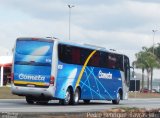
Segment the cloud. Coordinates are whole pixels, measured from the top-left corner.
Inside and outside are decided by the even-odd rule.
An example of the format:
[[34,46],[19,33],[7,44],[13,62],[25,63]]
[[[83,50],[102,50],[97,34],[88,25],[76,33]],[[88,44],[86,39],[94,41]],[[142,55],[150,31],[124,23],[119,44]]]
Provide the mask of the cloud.
[[116,4],[112,6],[110,6],[106,4],[89,7],[87,6],[83,6],[76,8],[73,10],[72,21],[79,25],[86,27],[84,28],[99,30],[104,29],[102,30],[117,31],[121,31],[125,30],[125,31],[133,29],[133,30],[146,25],[154,25],[159,24],[160,17],[160,13],[158,12],[156,12],[160,10],[160,4],[154,4],[142,3],[134,1],[126,1],[128,2],[123,2],[120,4]]
[[33,0],[35,1],[31,0],[24,1],[20,0],[16,0],[12,1],[8,0],[2,0],[3,5],[5,5],[5,6],[10,8],[11,9],[23,12],[25,14],[26,14],[31,17],[39,19],[44,19],[56,21],[55,20],[65,19],[64,18],[66,15],[68,11],[68,9],[67,4],[61,0],[53,0],[55,1],[49,0]]
[[159,3],[160,3],[160,1],[158,0],[133,0],[131,1],[135,1],[143,3],[156,3],[154,4]]
[[[5,14],[5,16],[1,16],[0,29],[0,38],[4,40],[0,42],[5,48],[12,49],[12,48],[17,37],[44,37],[53,36],[65,41],[68,41],[68,21],[69,9],[66,4],[74,4],[75,6],[71,12],[71,40],[76,42],[96,44],[97,45],[106,47],[108,49],[113,48],[126,54],[130,56],[134,60],[134,54],[140,50],[142,46],[151,46],[152,42],[152,29],[157,29],[159,25],[160,17],[160,4],[155,1],[151,3],[134,0],[120,0],[122,1],[114,0],[98,0],[100,1],[92,0],[80,0],[74,1],[54,0],[26,0],[28,1],[16,0],[13,1],[9,0],[1,0],[0,9],[0,13]],[[158,42],[159,32],[157,32],[155,37],[155,41]]]
[[[153,22],[158,25],[160,18],[160,12],[156,12],[160,10],[160,4],[157,4],[145,2],[140,2],[136,0],[121,0],[123,1],[111,0],[113,1],[105,0],[95,1],[91,0],[87,1],[81,0],[83,1],[74,1],[72,2],[76,7],[72,8],[72,12],[71,19],[72,23],[88,29],[102,30],[117,31],[128,30],[133,29],[146,25],[153,25]],[[46,21],[50,20],[54,22],[55,21],[59,20],[60,21],[68,21],[69,10],[67,6],[67,4],[71,3],[71,2],[62,0],[53,0],[55,1],[49,0],[29,0],[25,1],[17,0],[12,1],[8,0],[2,0],[3,2],[2,3],[9,7],[18,11],[20,11],[24,14],[28,15],[28,17],[46,20]]]

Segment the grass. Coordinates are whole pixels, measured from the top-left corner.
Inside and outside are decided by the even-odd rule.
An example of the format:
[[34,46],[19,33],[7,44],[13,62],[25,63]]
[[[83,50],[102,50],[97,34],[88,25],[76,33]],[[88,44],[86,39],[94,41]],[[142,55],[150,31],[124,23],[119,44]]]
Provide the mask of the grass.
[[160,93],[145,93],[135,92],[137,93],[133,92],[129,92],[129,98],[160,98]]
[[13,95],[11,92],[11,88],[9,87],[0,87],[0,99],[21,99],[25,97],[16,96],[18,95]]
[[[11,88],[9,87],[0,87],[0,99],[21,99],[22,98],[23,99],[25,97],[16,96],[18,95],[13,95],[11,92]],[[143,93],[135,92],[137,93],[131,92],[129,92],[129,98],[136,98],[134,97],[139,98],[160,98],[160,93]]]

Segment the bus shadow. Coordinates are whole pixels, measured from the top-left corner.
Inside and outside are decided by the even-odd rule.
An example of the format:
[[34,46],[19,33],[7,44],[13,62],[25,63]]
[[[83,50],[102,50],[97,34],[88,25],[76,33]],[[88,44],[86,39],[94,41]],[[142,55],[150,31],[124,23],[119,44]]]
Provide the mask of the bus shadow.
[[[83,102],[81,102],[77,105],[62,105],[58,103],[60,102],[55,101],[57,102],[53,101],[55,102],[50,102],[47,104],[34,104],[37,105],[50,106],[92,106],[99,105],[97,106],[110,105],[116,105],[111,103],[113,102],[107,101],[109,102],[100,102],[96,101],[98,102],[93,101],[93,103],[91,100],[91,102],[87,104]],[[121,102],[119,105],[123,105]]]

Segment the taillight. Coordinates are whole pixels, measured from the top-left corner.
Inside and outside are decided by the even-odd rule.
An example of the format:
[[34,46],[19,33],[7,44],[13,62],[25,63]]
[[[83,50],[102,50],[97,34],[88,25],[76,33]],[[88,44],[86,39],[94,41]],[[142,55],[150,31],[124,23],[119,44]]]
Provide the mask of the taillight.
[[50,80],[50,84],[54,85],[54,80],[55,80],[54,76],[51,76]]
[[14,82],[14,73],[11,73],[11,82]]

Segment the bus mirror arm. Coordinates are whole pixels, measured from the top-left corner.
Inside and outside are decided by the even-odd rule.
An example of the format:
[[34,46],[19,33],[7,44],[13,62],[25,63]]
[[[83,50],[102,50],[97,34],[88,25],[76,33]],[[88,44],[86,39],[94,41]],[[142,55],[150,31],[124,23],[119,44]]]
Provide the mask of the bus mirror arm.
[[131,75],[134,79],[135,76],[134,67],[132,66],[130,66],[130,69],[132,69],[132,75]]

